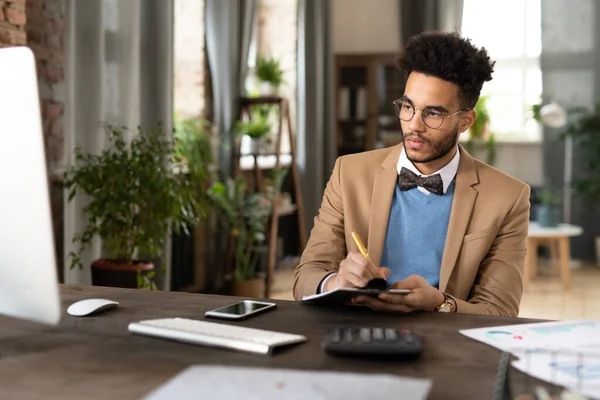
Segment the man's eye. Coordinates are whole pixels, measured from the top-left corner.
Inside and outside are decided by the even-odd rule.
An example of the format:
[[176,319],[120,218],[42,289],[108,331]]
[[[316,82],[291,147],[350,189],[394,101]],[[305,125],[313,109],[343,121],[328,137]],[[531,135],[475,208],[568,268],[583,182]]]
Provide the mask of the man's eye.
[[403,109],[408,111],[412,111],[413,108],[414,107],[408,104],[404,104],[403,107]]
[[443,115],[439,112],[434,110],[428,110],[425,112],[426,116],[436,118],[441,118],[442,116]]

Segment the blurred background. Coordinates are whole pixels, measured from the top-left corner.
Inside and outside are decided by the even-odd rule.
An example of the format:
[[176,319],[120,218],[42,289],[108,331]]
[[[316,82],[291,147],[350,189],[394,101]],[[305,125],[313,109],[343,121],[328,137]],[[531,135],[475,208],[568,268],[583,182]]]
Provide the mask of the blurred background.
[[[394,64],[407,38],[424,30],[458,31],[486,50],[497,61],[493,80],[485,84],[473,128],[461,135],[461,142],[474,156],[528,183],[532,189],[531,223],[522,316],[557,319],[600,317],[600,211],[600,110],[596,108],[600,85],[599,4],[591,0],[223,0],[0,0],[0,46],[29,46],[36,55],[46,144],[60,282],[153,288],[167,290],[291,299],[293,271],[309,234],[336,156],[396,145],[401,137],[392,102],[403,95],[404,78]],[[133,272],[109,273],[99,260],[108,258],[118,265],[144,258],[146,267]],[[111,147],[117,137],[123,140],[121,149]]]

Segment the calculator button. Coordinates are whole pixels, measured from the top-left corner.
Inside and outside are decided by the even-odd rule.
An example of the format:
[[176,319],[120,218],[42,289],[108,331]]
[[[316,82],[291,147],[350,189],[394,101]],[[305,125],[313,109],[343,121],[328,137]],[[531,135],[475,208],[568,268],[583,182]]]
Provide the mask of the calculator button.
[[353,336],[352,331],[351,329],[346,329],[344,332],[344,340],[348,342],[352,342],[354,340]]
[[365,328],[361,328],[359,332],[360,337],[363,342],[370,342],[371,340],[371,333],[369,329]]
[[391,329],[389,328],[385,330],[385,336],[387,341],[395,341],[397,338],[397,334],[395,329]]
[[384,333],[383,329],[379,328],[374,328],[373,331],[373,338],[376,340],[383,340],[384,338]]

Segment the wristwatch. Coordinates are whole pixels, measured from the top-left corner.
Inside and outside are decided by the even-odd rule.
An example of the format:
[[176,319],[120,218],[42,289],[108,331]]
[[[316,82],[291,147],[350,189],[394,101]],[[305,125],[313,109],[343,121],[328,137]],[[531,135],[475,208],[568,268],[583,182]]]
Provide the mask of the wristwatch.
[[439,306],[435,309],[439,312],[445,312],[447,313],[452,312],[453,308],[455,311],[456,307],[456,304],[453,298],[448,295],[444,293],[443,294],[446,300]]

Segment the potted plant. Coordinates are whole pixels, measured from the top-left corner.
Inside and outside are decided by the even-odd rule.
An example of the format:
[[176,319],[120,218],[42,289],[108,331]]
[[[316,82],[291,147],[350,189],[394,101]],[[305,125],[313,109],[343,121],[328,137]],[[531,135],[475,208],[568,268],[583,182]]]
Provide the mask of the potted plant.
[[559,225],[561,221],[561,211],[560,207],[561,203],[561,197],[559,193],[547,186],[542,189],[540,197],[540,204],[537,209],[537,217],[536,219],[539,225],[543,227],[555,227]]
[[[583,196],[587,203],[592,207],[597,206],[600,202],[600,159],[598,156],[600,153],[600,104],[597,104],[593,110],[579,107],[572,108],[568,111],[569,121],[561,138],[572,137],[573,141],[579,143],[580,155],[585,167],[586,174],[573,180],[573,190],[577,193]],[[596,236],[596,252],[597,262],[600,267],[600,236]]]
[[256,65],[255,70],[256,76],[259,82],[259,92],[264,96],[273,96],[277,94],[278,89],[283,83],[283,71],[278,60],[271,57],[258,56],[256,60]]
[[[210,122],[198,116],[182,118],[175,114],[174,128],[175,151],[184,164],[184,176],[189,182],[194,192],[201,214],[201,218],[195,226],[189,226],[189,233],[172,234],[172,253],[179,251],[180,257],[191,256],[192,264],[190,265],[179,258],[173,260],[174,264],[171,276],[172,289],[190,291],[203,291],[210,290],[211,283],[207,279],[208,262],[214,259],[216,245],[212,241],[216,227],[216,218],[209,212],[210,204],[207,194],[207,190],[213,180],[217,168],[215,162]],[[193,268],[193,274],[189,269]]]
[[269,133],[271,129],[271,125],[268,119],[268,112],[266,116],[262,111],[253,111],[253,117],[248,121],[237,121],[235,128],[235,133],[239,136],[247,135],[250,139],[250,154],[259,154],[261,150],[261,144],[263,140]]
[[210,123],[207,121],[198,117],[192,117],[181,119],[176,117],[174,125],[174,149],[177,156],[181,161],[184,166],[185,172],[190,178],[190,183],[194,188],[200,212],[208,207],[208,198],[206,192],[208,188],[208,183],[214,173],[215,167],[210,131]]
[[269,218],[271,214],[273,201],[277,198],[282,181],[287,171],[278,168],[274,173],[273,184],[266,186],[263,192],[255,192],[247,193],[245,181],[243,177],[232,178],[228,177],[221,182],[214,183],[208,192],[216,208],[222,213],[227,223],[234,252],[233,260],[234,264],[234,295],[250,297],[262,297],[264,293],[264,282],[259,273],[261,261],[266,259],[266,249],[264,245]]
[[490,130],[490,117],[487,105],[488,97],[486,96],[481,96],[475,106],[476,118],[471,127],[469,133],[469,139],[466,145],[469,152],[473,153],[475,149],[476,144],[478,148],[482,147],[487,150],[487,157],[486,162],[491,165],[493,165],[495,161],[495,139],[494,135]]
[[187,225],[195,223],[200,215],[200,208],[195,198],[194,191],[188,180],[183,178],[176,172],[184,166],[174,150],[172,143],[159,124],[155,129],[144,130],[140,127],[132,140],[125,139],[132,133],[125,127],[116,127],[108,125],[105,129],[110,145],[99,154],[84,153],[79,147],[75,151],[75,164],[70,166],[64,174],[64,183],[70,202],[78,195],[85,195],[88,201],[82,211],[87,218],[87,227],[75,236],[72,241],[79,246],[78,250],[71,253],[71,268],[83,266],[81,260],[83,250],[89,247],[95,238],[102,239],[103,257],[92,262],[92,284],[104,286],[156,288],[154,262],[163,257],[163,244],[172,225],[173,231],[187,230]]

